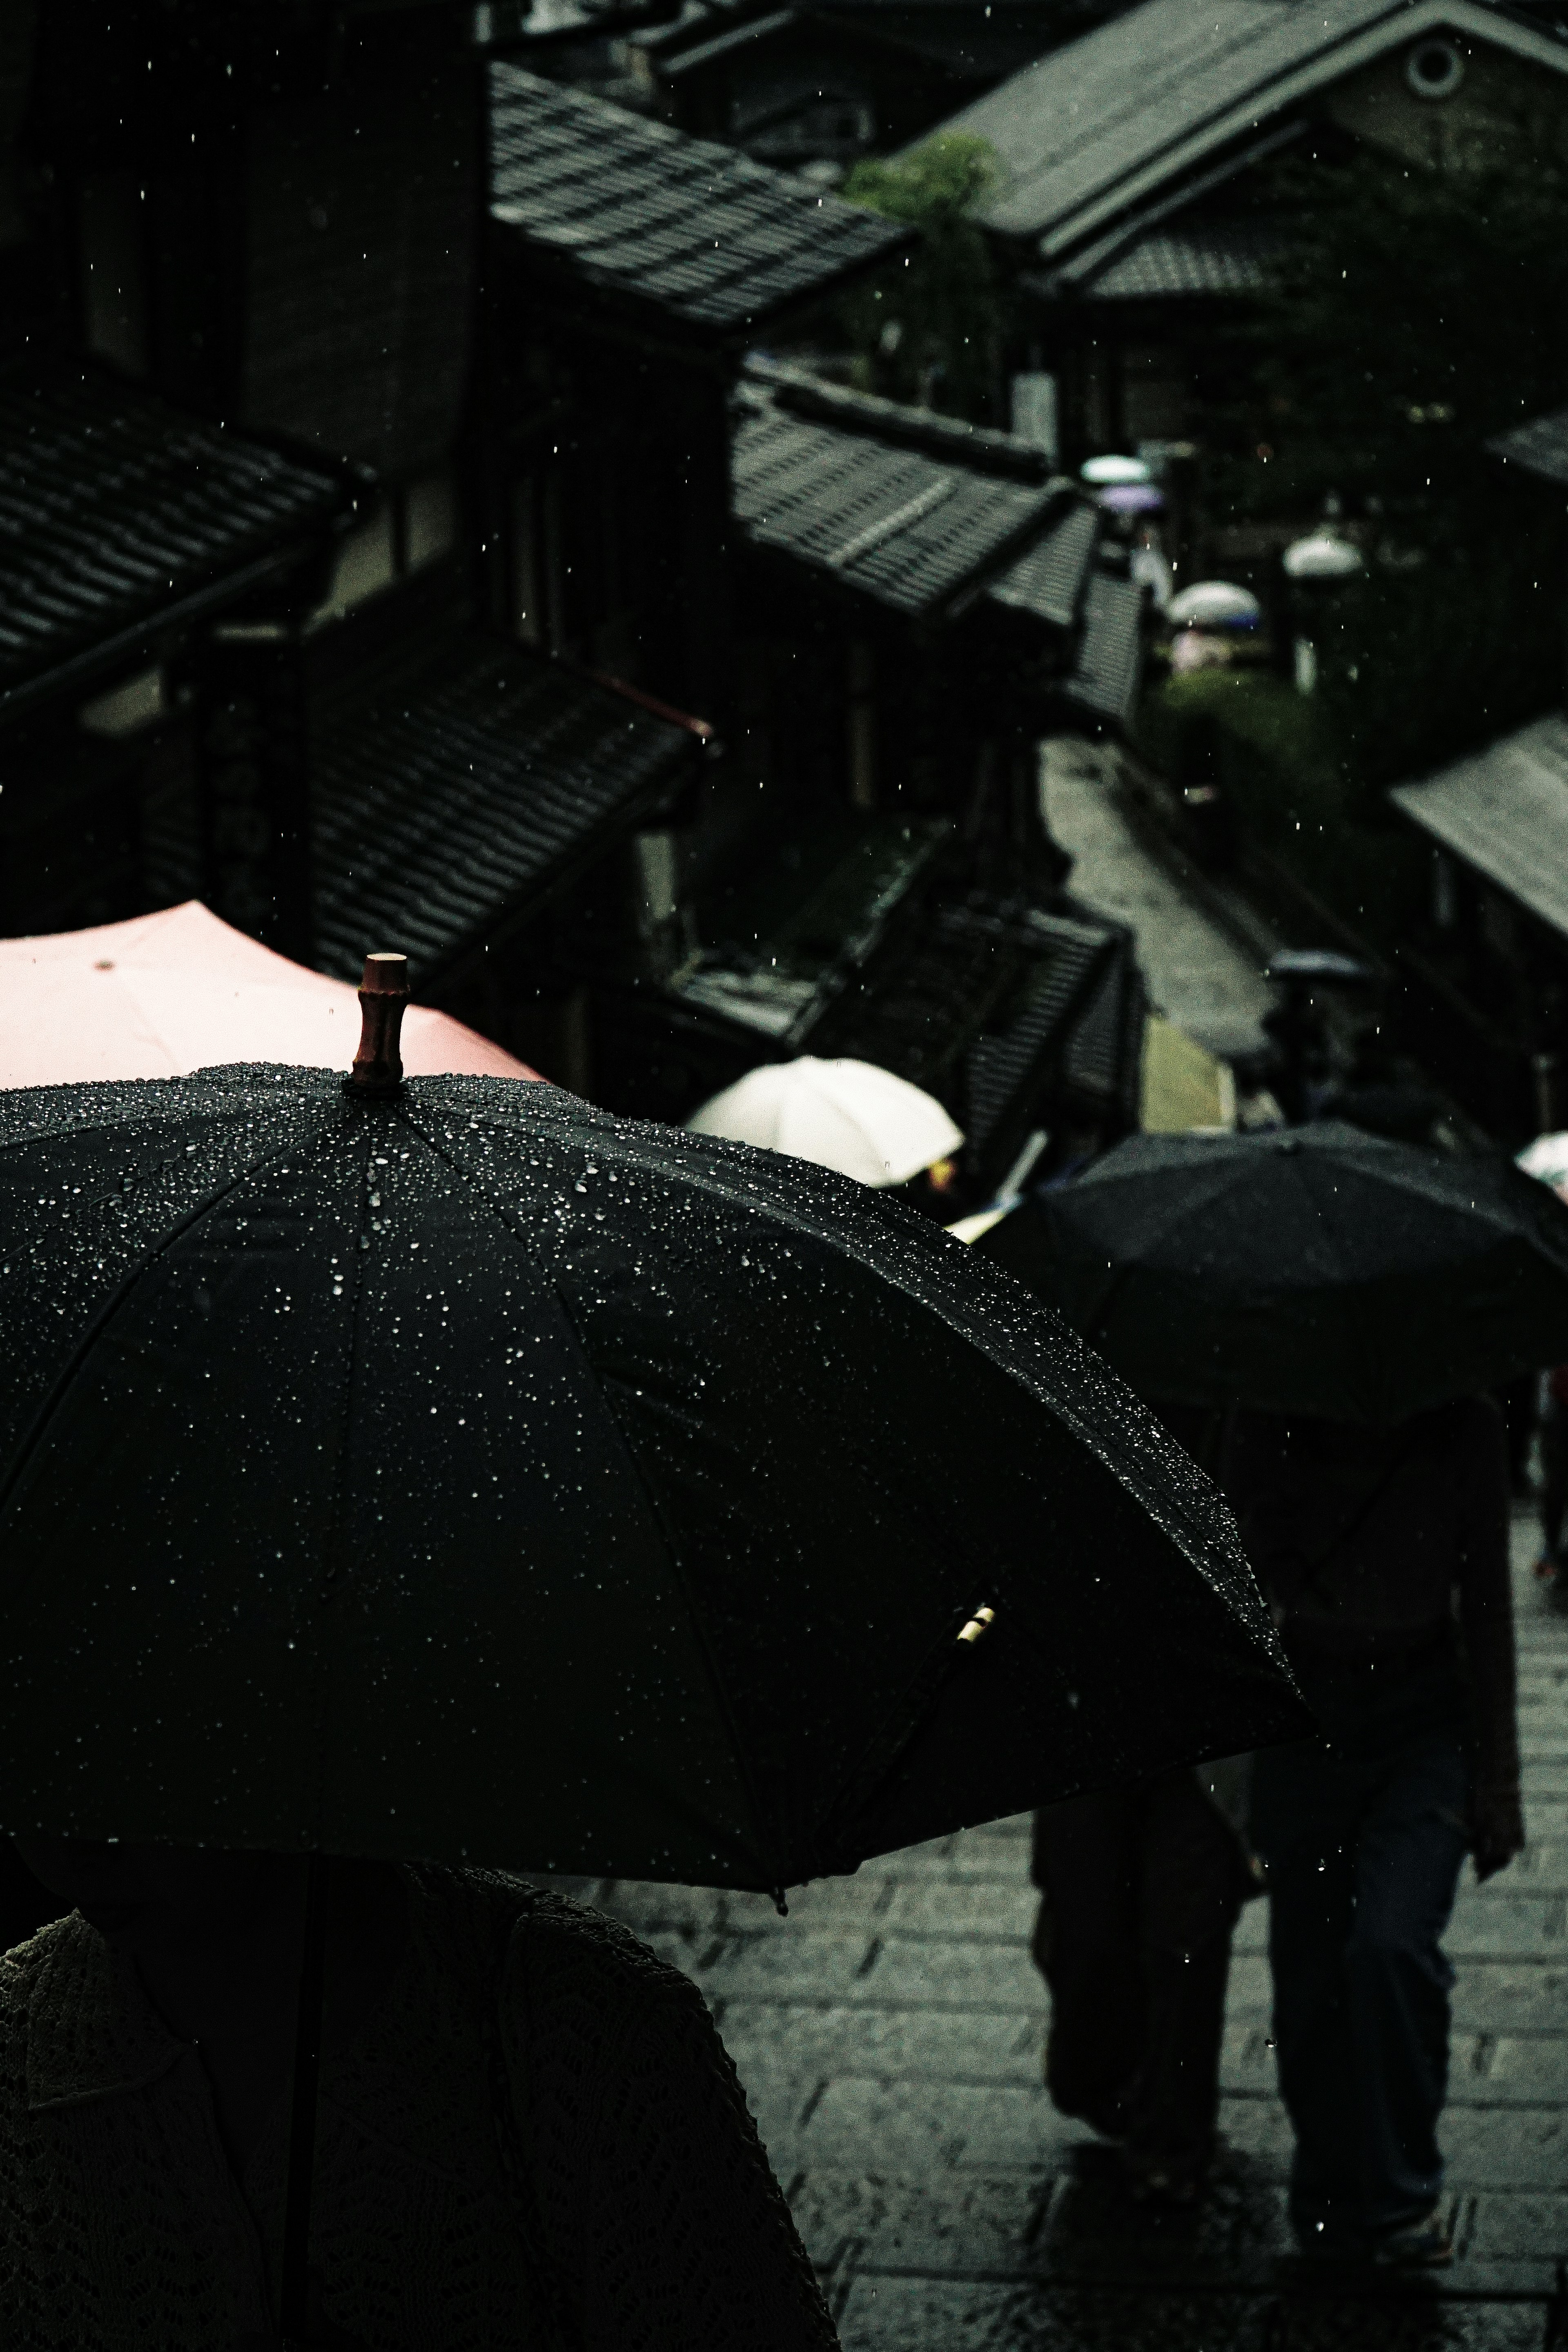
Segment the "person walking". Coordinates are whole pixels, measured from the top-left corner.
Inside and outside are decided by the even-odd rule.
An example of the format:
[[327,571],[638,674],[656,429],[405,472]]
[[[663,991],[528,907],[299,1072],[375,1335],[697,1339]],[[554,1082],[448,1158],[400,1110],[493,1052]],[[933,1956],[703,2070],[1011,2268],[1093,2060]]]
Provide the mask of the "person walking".
[[1135,2200],[1185,2205],[1195,2200],[1214,2153],[1224,2011],[1233,1930],[1246,1894],[1256,1889],[1237,1828],[1247,1759],[1228,1759],[1225,1767],[1173,1770],[1041,1809],[1035,1817],[1032,1874],[1041,1897],[1031,1949],[1052,1995],[1044,2076],[1055,2106],[1121,2146],[1127,2186]]
[[1295,2134],[1289,2213],[1302,2252],[1332,2259],[1404,2264],[1442,2263],[1453,2252],[1439,2212],[1444,2174],[1436,2131],[1446,2095],[1452,1969],[1440,1948],[1467,1851],[1484,1881],[1522,1848],[1509,1557],[1509,1476],[1501,1414],[1488,1398],[1445,1403],[1386,1431],[1244,1412],[1234,1416],[1222,1477],[1319,1733],[1260,1753],[1255,1761],[1251,1832],[1268,1871],[1276,2043],[1280,2089]]
[[[1041,1896],[1031,1949],[1052,1996],[1044,2077],[1055,2106],[1121,2146],[1126,2185],[1136,2201],[1186,2205],[1195,2200],[1215,2152],[1221,2049],[1233,1931],[1243,1903],[1260,1885],[1245,1837],[1250,1759],[1239,1756],[1196,1769],[1173,1769],[1040,1809],[1034,1821],[1031,1876]],[[1177,1442],[1212,1475],[1225,1432],[1224,1415],[1146,1399]]]
[[[834,2352],[838,2338],[728,2059],[698,1990],[614,1921],[497,1874],[338,1860],[328,1864],[326,1995],[312,2226],[308,2352]],[[0,2337],[31,2352],[207,2352],[275,2346],[305,1865],[303,1857],[29,1839],[26,1861],[69,1913],[0,1959]]]

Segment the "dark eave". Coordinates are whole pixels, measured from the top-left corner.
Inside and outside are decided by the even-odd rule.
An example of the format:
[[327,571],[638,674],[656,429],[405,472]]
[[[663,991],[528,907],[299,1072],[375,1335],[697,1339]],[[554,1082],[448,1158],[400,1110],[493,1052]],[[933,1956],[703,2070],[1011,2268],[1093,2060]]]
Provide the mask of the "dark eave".
[[181,411],[102,368],[60,367],[45,375],[0,379],[0,719],[13,718],[49,698],[80,690],[192,623],[237,602],[310,558],[353,500],[347,478]]
[[427,651],[407,674],[338,706],[311,761],[316,956],[321,969],[353,977],[367,937],[389,937],[406,946],[416,983],[427,986],[510,934],[687,777],[702,747],[696,733],[591,677],[476,632],[456,631]]

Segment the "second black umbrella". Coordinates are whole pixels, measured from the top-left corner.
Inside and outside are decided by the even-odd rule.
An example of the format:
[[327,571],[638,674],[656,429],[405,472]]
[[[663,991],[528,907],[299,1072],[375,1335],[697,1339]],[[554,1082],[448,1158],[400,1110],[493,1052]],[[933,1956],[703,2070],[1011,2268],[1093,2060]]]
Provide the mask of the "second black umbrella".
[[1455,1156],[1385,1141],[1342,1124],[1326,1122],[1285,1131],[1240,1136],[1147,1135],[1117,1146],[1072,1183],[1036,1194],[974,1244],[1061,1312],[1141,1394],[1213,1408],[1241,1402],[1261,1410],[1381,1425],[1568,1356],[1568,1207],[1501,1159]]

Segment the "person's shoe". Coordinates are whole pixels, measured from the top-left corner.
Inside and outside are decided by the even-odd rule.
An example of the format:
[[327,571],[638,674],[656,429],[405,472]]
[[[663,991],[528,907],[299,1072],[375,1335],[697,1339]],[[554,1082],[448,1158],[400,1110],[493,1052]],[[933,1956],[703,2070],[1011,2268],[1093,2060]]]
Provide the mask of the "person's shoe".
[[1432,2213],[1420,2220],[1377,2235],[1373,2245],[1373,2261],[1380,2267],[1408,2269],[1439,2267],[1453,2261],[1454,2245],[1447,2227],[1435,2208]]

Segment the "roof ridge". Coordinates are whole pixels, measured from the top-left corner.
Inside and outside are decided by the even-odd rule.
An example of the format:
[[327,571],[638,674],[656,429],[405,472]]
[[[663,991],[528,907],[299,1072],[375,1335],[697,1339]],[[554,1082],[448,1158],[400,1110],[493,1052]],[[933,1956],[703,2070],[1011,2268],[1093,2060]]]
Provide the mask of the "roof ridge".
[[793,413],[898,446],[910,446],[973,469],[1041,484],[1059,483],[1064,496],[1073,488],[1066,478],[1053,474],[1049,453],[1022,436],[825,381],[803,366],[752,352],[743,364],[746,379],[771,388],[773,404]]

